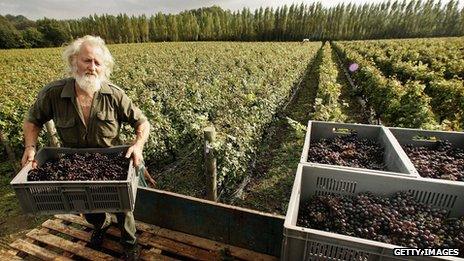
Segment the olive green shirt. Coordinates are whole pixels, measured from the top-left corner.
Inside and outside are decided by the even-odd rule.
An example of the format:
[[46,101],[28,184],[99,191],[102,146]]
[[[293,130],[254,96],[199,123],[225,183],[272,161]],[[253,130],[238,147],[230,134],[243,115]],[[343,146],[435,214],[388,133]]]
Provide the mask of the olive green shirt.
[[30,109],[27,120],[32,123],[40,127],[49,120],[53,119],[59,136],[64,147],[91,148],[108,147],[122,144],[119,135],[122,122],[127,122],[135,128],[147,120],[139,108],[137,108],[127,96],[122,89],[110,83],[103,83],[101,88],[94,96],[91,107],[88,126],[85,125],[82,111],[76,100],[75,85],[75,78],[67,78],[53,82],[44,87],[39,93],[37,99]]

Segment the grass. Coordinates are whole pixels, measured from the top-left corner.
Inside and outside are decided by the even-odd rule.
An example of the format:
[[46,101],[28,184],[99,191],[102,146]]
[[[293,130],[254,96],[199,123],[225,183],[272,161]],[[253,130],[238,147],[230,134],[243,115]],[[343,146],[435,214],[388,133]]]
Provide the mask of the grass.
[[313,110],[313,106],[318,84],[317,81],[317,70],[320,60],[320,56],[316,56],[314,60],[310,62],[295,98],[290,102],[283,112],[275,119],[262,143],[255,168],[250,183],[245,187],[243,195],[234,202],[234,205],[280,215],[285,215],[290,196],[296,170],[300,159],[301,153],[304,143],[307,122],[309,119],[309,113]]
[[[310,118],[310,113],[315,109],[313,107],[318,87],[318,79],[317,70],[321,61],[320,56],[315,58],[313,67],[307,69],[305,78],[294,100],[292,100],[287,108],[276,119],[267,135],[264,139],[258,155],[258,160],[250,182],[245,188],[242,196],[236,200],[234,204],[240,206],[274,214],[285,215],[287,207],[291,194],[294,178],[304,144],[307,123]],[[340,99],[340,103],[344,114],[347,115],[347,122],[367,122],[366,117],[351,90],[342,71],[338,67],[339,71],[337,81],[342,87]],[[336,63],[334,51],[332,48],[332,59]]]

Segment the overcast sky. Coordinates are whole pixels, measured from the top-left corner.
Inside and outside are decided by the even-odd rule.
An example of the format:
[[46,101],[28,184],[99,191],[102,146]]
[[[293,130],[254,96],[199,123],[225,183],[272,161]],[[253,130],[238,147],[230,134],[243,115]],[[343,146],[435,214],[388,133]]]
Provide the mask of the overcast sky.
[[[160,11],[164,13],[177,13],[181,11],[203,7],[208,7],[216,4],[224,9],[237,10],[248,6],[251,10],[261,7],[277,7],[285,4],[290,5],[294,3],[300,4],[301,3],[309,4],[316,1],[308,1],[282,0],[278,1],[254,0],[221,0],[217,1],[209,0],[115,0],[81,0],[83,1],[71,0],[0,0],[0,14],[23,15],[30,19],[34,20],[45,17],[50,18],[63,19],[78,18],[92,14],[112,14],[125,13],[131,15],[138,15],[145,14],[150,15]],[[383,2],[386,0],[323,0],[323,5],[328,7],[333,6],[343,2],[347,3],[351,2],[361,4],[368,2],[373,3]]]

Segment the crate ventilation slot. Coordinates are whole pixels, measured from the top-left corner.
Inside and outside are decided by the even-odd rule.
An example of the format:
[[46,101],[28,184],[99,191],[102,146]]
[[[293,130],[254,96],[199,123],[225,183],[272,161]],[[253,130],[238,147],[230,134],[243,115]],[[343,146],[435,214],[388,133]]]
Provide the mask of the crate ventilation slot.
[[40,194],[44,195],[48,195],[52,193],[60,194],[60,190],[58,188],[54,187],[30,187],[30,192],[35,195],[40,195]]
[[362,252],[343,247],[327,244],[322,244],[317,242],[309,241],[307,244],[307,250],[305,254],[305,260],[365,260],[369,260],[369,254]]
[[357,183],[353,181],[338,180],[336,179],[324,177],[317,177],[316,185],[316,189],[317,191],[321,190],[328,191],[336,192],[351,193],[355,193]]
[[90,186],[89,189],[91,193],[118,193],[118,191],[117,187],[101,186]]
[[453,208],[455,203],[457,199],[457,196],[453,195],[426,191],[410,190],[409,190],[417,201],[423,203],[446,208]]

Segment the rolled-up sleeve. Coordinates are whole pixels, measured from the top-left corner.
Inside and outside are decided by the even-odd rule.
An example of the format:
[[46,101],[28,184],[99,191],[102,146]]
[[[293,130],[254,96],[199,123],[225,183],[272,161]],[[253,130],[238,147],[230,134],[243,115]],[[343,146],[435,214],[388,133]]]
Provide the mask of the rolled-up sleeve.
[[51,101],[48,96],[47,98],[47,93],[44,89],[38,93],[38,94],[37,98],[32,106],[30,107],[26,120],[34,124],[39,127],[42,127],[47,121],[51,120],[52,116],[52,105]]
[[137,126],[147,121],[146,117],[142,112],[129,98],[125,93],[123,93],[121,99],[119,109],[119,115],[121,120],[125,122],[128,122],[131,126],[135,128]]

